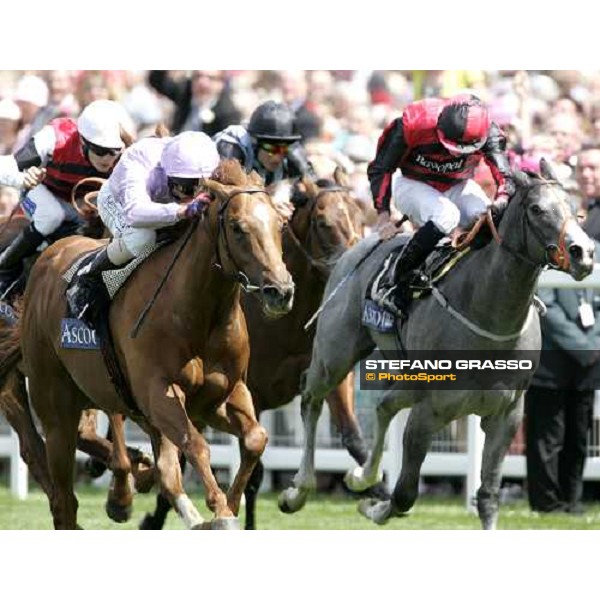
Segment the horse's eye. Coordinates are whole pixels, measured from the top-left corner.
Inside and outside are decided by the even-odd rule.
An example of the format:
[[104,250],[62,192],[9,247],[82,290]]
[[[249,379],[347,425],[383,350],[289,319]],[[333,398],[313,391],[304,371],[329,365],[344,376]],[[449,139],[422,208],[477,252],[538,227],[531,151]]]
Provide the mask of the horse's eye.
[[533,205],[530,209],[533,215],[538,216],[542,214],[543,212],[542,208],[538,205]]
[[245,233],[240,223],[236,222],[232,222],[231,225],[234,234],[238,235],[242,235]]

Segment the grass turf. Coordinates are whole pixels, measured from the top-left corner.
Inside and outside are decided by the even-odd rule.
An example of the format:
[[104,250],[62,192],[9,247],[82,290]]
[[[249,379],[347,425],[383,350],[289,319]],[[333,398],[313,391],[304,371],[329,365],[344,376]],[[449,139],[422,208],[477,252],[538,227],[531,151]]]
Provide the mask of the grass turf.
[[[258,501],[258,525],[260,529],[280,530],[297,529],[307,530],[362,529],[380,529],[357,513],[357,501],[349,498],[318,496],[308,503],[304,510],[294,515],[285,515],[278,511],[276,494],[265,494]],[[410,516],[392,521],[381,529],[432,530],[447,529],[456,530],[480,528],[478,518],[466,512],[462,498],[434,498],[422,497],[417,502]],[[539,515],[530,511],[524,501],[502,506],[500,511],[499,528],[512,530],[557,529],[600,529],[600,505],[586,505],[587,513],[581,517],[562,514]],[[154,506],[154,495],[136,495],[132,519],[126,524],[113,523],[104,512],[106,493],[104,489],[79,485],[76,491],[79,502],[79,524],[86,529],[136,529],[144,514]],[[25,502],[14,499],[7,488],[0,486],[0,529],[52,529],[52,523],[46,497],[38,489],[33,489]],[[209,514],[201,496],[193,493],[192,498],[202,515],[207,519]],[[172,512],[167,521],[167,529],[182,529],[182,523]]]

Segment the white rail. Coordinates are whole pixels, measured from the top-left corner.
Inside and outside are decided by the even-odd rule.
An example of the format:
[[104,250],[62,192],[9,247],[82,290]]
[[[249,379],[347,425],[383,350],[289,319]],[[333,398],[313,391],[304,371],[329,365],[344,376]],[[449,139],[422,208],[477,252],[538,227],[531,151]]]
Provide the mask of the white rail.
[[[480,484],[481,456],[484,438],[479,425],[481,421],[475,415],[450,426],[437,438],[423,465],[422,476],[466,476],[466,506],[471,509],[471,500]],[[269,432],[270,442],[263,457],[267,488],[273,471],[295,471],[300,463],[302,432],[299,403],[295,402],[277,411],[263,415],[263,423]],[[331,432],[329,415],[326,408],[319,427],[320,445],[316,452],[316,469],[326,472],[342,473],[353,466],[353,461],[339,443],[337,436]],[[10,457],[10,483],[12,493],[19,498],[25,498],[27,494],[27,468],[20,458],[17,438],[4,423],[0,423],[0,457]],[[402,411],[392,423],[383,462],[383,467],[386,479],[393,486],[400,471],[402,456],[402,435],[408,411]],[[237,442],[227,436],[216,436],[211,445],[211,462],[214,467],[236,471],[239,460]],[[587,288],[600,289],[600,265],[596,265],[593,274],[582,282],[575,282],[571,277],[556,271],[545,271],[540,278],[540,287]],[[585,480],[600,480],[600,419],[597,411],[584,476]],[[373,415],[373,403],[376,398],[372,392],[357,392],[357,409],[364,429],[369,433]],[[526,474],[525,457],[521,454],[510,454],[505,461],[503,473],[507,477],[524,478]],[[128,427],[128,443],[150,450],[150,446],[136,432],[135,428]],[[78,459],[84,459],[85,455],[78,453]]]

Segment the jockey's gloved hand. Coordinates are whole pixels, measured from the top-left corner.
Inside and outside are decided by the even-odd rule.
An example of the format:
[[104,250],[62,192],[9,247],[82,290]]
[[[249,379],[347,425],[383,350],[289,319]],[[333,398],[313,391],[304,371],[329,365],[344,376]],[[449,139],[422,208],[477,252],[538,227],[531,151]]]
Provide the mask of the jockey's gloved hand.
[[201,194],[193,200],[184,206],[183,209],[182,218],[189,219],[195,218],[202,214],[206,209],[211,199],[207,194]]
[[313,180],[316,180],[316,175],[312,166],[309,161],[305,148],[299,141],[290,145],[288,149],[287,156],[288,161],[295,169],[301,177],[306,177]]
[[41,183],[44,179],[46,175],[46,169],[33,166],[23,172],[23,188],[27,190],[32,189]]
[[516,191],[516,186],[512,178],[506,177],[503,183],[499,187],[496,195],[495,202],[502,201],[508,203],[508,200],[513,196]]

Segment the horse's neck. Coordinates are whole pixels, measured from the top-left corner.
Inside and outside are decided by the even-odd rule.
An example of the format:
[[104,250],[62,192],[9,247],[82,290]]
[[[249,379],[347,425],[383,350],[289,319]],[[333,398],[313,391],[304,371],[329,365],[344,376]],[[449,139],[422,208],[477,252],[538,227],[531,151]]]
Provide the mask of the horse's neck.
[[[484,248],[475,252],[452,277],[448,277],[447,284],[443,289],[453,306],[481,327],[500,335],[508,335],[520,330],[523,326],[528,316],[540,269],[526,261],[518,258],[493,241]],[[517,238],[519,225],[507,223],[501,229],[504,240],[514,248],[518,247],[520,242]]]
[[321,301],[326,282],[323,277],[310,261],[311,251],[308,246],[310,226],[310,215],[298,226],[294,227],[294,223],[290,224],[292,231],[302,248],[301,250],[291,238],[285,239],[284,252],[284,261],[288,270],[291,275],[296,287],[296,296],[290,316],[299,318],[310,317],[317,309]]
[[215,316],[225,319],[235,308],[239,300],[239,285],[232,279],[223,274],[222,268],[215,266],[217,259],[216,247],[217,241],[217,231],[209,221],[202,221],[197,226],[178,259],[173,271],[173,308],[190,326],[190,330],[202,335],[208,324],[214,320]]

